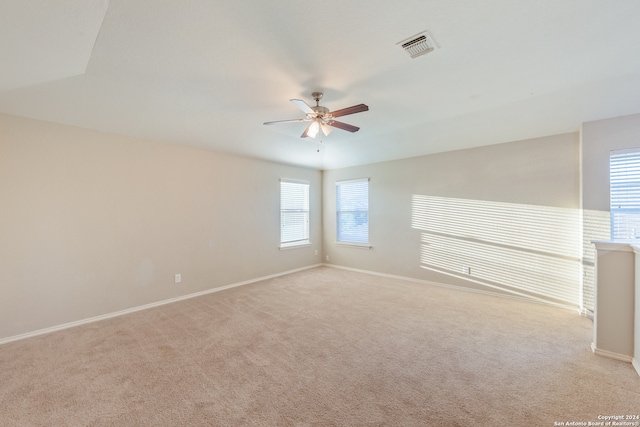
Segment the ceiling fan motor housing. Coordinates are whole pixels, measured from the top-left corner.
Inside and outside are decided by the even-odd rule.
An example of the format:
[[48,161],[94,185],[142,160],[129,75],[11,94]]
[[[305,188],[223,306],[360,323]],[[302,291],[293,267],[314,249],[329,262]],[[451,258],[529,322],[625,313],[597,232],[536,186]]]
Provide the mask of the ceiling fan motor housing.
[[315,112],[317,116],[323,116],[328,114],[329,113],[329,109],[323,106],[318,106],[320,105],[316,106],[313,106],[311,107]]

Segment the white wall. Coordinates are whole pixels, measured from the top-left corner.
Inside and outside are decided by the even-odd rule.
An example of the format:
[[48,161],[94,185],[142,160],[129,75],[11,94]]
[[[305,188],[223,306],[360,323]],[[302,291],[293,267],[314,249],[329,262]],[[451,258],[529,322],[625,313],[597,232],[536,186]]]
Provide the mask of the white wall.
[[[368,165],[327,171],[323,175],[323,227],[325,256],[329,256],[330,263],[360,269],[487,290],[512,291],[553,301],[560,301],[576,306],[580,306],[581,249],[579,162],[579,135],[573,133]],[[335,245],[335,181],[370,177],[370,243],[374,248],[367,250]],[[471,275],[463,274],[463,267],[470,267]]]
[[[238,282],[320,263],[321,243],[321,172],[172,145],[135,139],[0,114],[0,339],[34,331]],[[311,184],[311,247],[279,251],[279,181],[281,177],[308,180]],[[182,284],[174,284],[175,273],[182,273]]]

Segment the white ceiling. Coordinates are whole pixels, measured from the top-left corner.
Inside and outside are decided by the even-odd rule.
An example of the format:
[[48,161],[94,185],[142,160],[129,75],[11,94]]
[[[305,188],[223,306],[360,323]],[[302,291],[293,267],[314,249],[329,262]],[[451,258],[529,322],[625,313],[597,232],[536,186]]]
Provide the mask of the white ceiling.
[[[575,131],[582,122],[640,112],[640,3],[636,0],[394,0],[302,2],[298,0],[261,1],[183,0],[3,0],[0,4],[0,108],[1,112],[131,136],[169,142],[321,169],[335,168]],[[298,97],[313,105],[310,93],[317,90],[325,92],[321,104],[333,110],[361,103],[369,105],[370,111],[340,118],[362,129],[353,134],[337,129],[322,141],[299,138],[306,123],[263,126],[264,121],[299,118],[304,114],[287,100]],[[414,60],[396,43],[428,29],[439,49]]]

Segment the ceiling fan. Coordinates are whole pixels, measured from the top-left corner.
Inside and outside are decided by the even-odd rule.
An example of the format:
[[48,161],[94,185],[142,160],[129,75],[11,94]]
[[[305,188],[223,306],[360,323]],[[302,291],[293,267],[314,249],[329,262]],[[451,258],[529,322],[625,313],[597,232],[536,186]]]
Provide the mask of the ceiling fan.
[[334,118],[366,111],[370,108],[364,104],[360,104],[331,112],[328,108],[318,105],[323,96],[323,92],[313,92],[311,95],[316,102],[316,106],[309,106],[305,101],[298,99],[290,99],[291,102],[306,114],[306,118],[265,122],[264,125],[295,122],[311,122],[303,132],[301,138],[310,137],[314,139],[321,129],[325,136],[329,135],[333,127],[352,132],[356,132],[361,128],[335,120]]

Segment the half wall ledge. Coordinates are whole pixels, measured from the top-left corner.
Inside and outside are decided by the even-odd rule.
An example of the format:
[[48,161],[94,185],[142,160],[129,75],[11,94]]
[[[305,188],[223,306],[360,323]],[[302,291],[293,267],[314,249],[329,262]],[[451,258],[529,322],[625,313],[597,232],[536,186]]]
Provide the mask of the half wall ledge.
[[592,241],[596,249],[595,275],[596,279],[595,288],[594,333],[591,348],[595,354],[632,363],[635,370],[640,376],[640,241],[600,241]]

